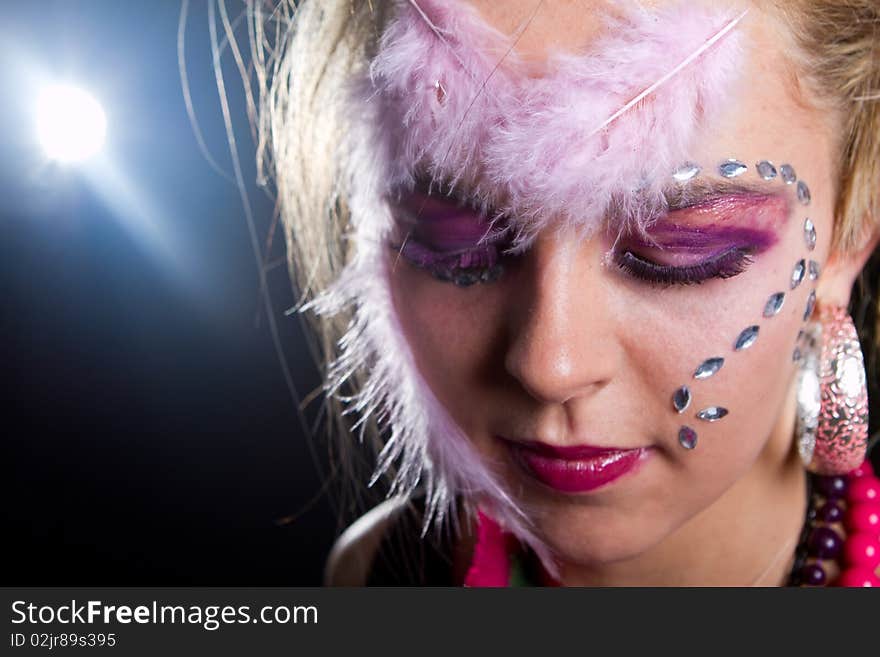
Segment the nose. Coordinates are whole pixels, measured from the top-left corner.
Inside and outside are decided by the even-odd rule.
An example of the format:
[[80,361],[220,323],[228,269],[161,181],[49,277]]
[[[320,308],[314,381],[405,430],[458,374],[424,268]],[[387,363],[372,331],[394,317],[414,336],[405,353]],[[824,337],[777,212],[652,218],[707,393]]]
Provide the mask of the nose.
[[608,283],[602,269],[603,248],[598,239],[584,240],[570,234],[548,230],[548,235],[539,235],[532,247],[522,258],[515,284],[517,291],[509,314],[509,340],[505,358],[505,368],[533,398],[541,402],[562,404],[576,398],[590,396],[607,384],[619,363],[620,348],[615,337],[615,326]]

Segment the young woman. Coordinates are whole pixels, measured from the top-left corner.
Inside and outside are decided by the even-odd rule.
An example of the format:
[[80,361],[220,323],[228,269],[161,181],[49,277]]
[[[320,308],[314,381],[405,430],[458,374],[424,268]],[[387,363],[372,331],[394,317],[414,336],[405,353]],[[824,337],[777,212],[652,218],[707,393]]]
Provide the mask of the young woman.
[[387,476],[391,499],[356,522],[339,540],[327,566],[329,583],[641,585],[876,585],[880,555],[880,485],[865,458],[878,305],[868,290],[880,277],[875,256],[880,230],[880,9],[874,0],[775,2],[481,0],[309,1],[291,13],[270,56],[264,48],[270,17],[254,11],[256,57],[262,74],[262,158],[278,187],[293,271],[325,340],[329,396],[348,408],[354,434],[379,448],[374,480]]

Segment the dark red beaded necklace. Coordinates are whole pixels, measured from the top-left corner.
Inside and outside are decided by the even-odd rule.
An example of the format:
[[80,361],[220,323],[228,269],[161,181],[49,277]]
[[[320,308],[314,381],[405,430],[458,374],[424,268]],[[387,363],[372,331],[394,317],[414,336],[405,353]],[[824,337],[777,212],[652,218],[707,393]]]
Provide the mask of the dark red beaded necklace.
[[[795,562],[788,580],[788,586],[880,586],[877,569],[880,564],[880,481],[876,478],[869,462],[865,461],[860,467],[847,475],[839,476],[808,475],[809,502],[804,526],[795,555]],[[831,581],[830,568],[840,574]]]

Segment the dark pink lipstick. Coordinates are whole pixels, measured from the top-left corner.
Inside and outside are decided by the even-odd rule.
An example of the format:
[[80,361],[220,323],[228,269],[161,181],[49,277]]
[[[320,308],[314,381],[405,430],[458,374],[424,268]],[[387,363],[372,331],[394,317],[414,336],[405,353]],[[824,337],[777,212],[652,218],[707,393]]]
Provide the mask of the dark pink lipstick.
[[515,458],[527,472],[544,484],[560,492],[571,493],[587,492],[608,484],[636,468],[648,452],[645,448],[626,449],[606,448],[587,445],[580,445],[568,447],[559,447],[536,441],[515,441],[505,440]]

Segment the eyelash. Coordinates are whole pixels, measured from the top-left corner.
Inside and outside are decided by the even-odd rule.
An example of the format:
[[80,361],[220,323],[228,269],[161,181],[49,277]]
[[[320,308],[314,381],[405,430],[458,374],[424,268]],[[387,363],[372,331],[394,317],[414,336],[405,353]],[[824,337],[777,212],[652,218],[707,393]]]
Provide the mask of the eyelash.
[[732,247],[725,251],[702,262],[686,266],[674,266],[659,264],[643,258],[628,250],[615,254],[614,258],[618,267],[629,275],[641,281],[657,286],[688,285],[700,284],[708,280],[716,278],[727,279],[744,272],[752,264],[753,259],[749,251],[742,247]]
[[[673,266],[656,263],[639,256],[628,250],[615,254],[614,258],[617,266],[628,275],[647,284],[661,287],[696,285],[715,278],[726,279],[742,273],[754,262],[749,251],[741,247],[733,247],[698,264],[683,266]],[[438,280],[453,283],[461,287],[466,287],[478,283],[491,283],[498,279],[503,272],[503,266],[496,246],[491,244],[451,254],[437,253],[412,240],[407,240],[403,245],[392,246],[410,263],[426,271]]]

